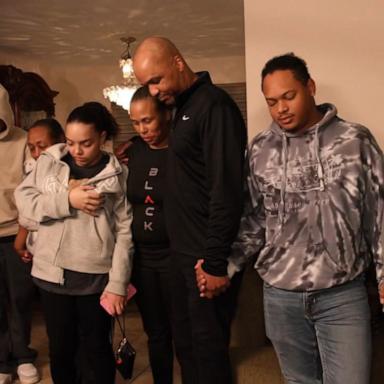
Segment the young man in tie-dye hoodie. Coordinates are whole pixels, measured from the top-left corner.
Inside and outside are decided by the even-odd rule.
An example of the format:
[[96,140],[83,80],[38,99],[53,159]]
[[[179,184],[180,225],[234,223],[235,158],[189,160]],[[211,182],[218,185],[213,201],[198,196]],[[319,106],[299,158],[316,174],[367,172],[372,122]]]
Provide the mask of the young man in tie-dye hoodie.
[[286,383],[369,384],[371,347],[370,318],[364,275],[371,262],[375,263],[381,299],[384,300],[384,281],[383,258],[380,241],[383,221],[384,175],[383,154],[369,130],[358,124],[347,122],[338,117],[336,107],[330,104],[316,105],[314,98],[316,88],[304,61],[291,53],[269,60],[262,71],[262,87],[273,121],[269,129],[256,136],[249,146],[249,173],[248,182],[250,203],[243,217],[238,240],[234,245],[233,264],[237,270],[251,257],[258,257],[255,266],[264,281],[264,306],[267,334],[275,347]]

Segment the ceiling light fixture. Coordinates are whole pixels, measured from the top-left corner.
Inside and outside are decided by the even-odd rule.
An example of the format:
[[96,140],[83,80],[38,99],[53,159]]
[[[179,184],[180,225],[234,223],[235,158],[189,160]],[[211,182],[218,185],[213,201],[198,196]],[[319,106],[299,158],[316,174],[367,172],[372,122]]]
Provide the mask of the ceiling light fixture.
[[132,58],[130,52],[130,44],[137,40],[133,37],[124,38],[124,37],[119,40],[126,44],[126,48],[124,52],[123,52],[119,61],[119,65],[123,73],[123,84],[111,86],[103,89],[103,93],[104,97],[115,103],[123,108],[129,112],[129,108],[131,99],[134,93],[140,86],[134,74]]

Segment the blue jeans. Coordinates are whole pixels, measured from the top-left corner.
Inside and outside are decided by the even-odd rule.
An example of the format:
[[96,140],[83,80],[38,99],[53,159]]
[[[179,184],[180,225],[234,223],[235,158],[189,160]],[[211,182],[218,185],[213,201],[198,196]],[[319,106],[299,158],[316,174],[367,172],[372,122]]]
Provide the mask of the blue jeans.
[[283,374],[287,383],[316,384],[369,384],[371,360],[371,342],[370,313],[365,285],[363,278],[359,278],[340,286],[309,292],[302,292],[288,291],[275,288],[265,283],[264,288],[264,311],[267,335],[272,342],[278,357]]

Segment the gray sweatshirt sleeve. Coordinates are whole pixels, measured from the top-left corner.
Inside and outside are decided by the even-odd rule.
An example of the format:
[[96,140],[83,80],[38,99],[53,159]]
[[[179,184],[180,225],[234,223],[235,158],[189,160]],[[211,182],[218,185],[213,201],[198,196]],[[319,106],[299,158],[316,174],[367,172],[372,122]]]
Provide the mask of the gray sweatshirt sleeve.
[[368,132],[368,137],[363,141],[362,154],[364,159],[363,163],[365,168],[365,184],[364,207],[364,212],[362,220],[364,238],[371,252],[372,258],[376,268],[376,273],[378,284],[384,284],[384,258],[382,250],[384,217],[384,158],[381,150],[372,135]]
[[15,198],[19,214],[26,219],[38,222],[42,222],[54,219],[59,219],[71,216],[70,203],[69,205],[68,189],[57,180],[52,170],[52,162],[46,155],[37,162],[35,167],[23,181],[15,190]]

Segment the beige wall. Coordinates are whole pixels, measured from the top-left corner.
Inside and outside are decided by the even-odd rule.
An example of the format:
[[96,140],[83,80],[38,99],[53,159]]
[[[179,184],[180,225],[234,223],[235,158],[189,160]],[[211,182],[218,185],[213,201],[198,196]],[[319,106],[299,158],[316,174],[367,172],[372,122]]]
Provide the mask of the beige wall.
[[260,72],[265,62],[273,56],[292,51],[306,60],[311,73],[317,84],[317,102],[333,102],[338,107],[339,115],[347,120],[359,122],[369,127],[376,137],[380,145],[384,148],[384,136],[382,106],[384,90],[384,45],[383,41],[384,31],[384,2],[380,0],[363,1],[359,0],[288,0],[275,2],[244,0],[245,14],[247,99],[248,107],[248,122],[250,137],[265,128],[270,120],[267,111],[265,102],[260,91]]
[[231,56],[229,57],[210,58],[202,59],[192,59],[188,60],[189,64],[194,71],[208,70],[210,72],[213,82],[218,84],[225,83],[232,83],[245,82],[245,56]]
[[[53,90],[59,91],[59,95],[55,98],[56,108],[56,118],[64,125],[67,116],[73,108],[87,101],[93,100],[98,101],[109,107],[109,102],[103,98],[102,91],[107,86],[121,83],[122,77],[117,61],[108,66],[63,66],[57,65],[44,61],[28,60],[15,56],[2,57],[1,64],[11,64],[25,71],[31,71],[37,73],[42,76]],[[210,71],[214,82],[221,83],[240,82],[245,81],[245,57],[225,57],[223,58],[192,59],[188,61],[192,68],[197,71],[205,69]]]

